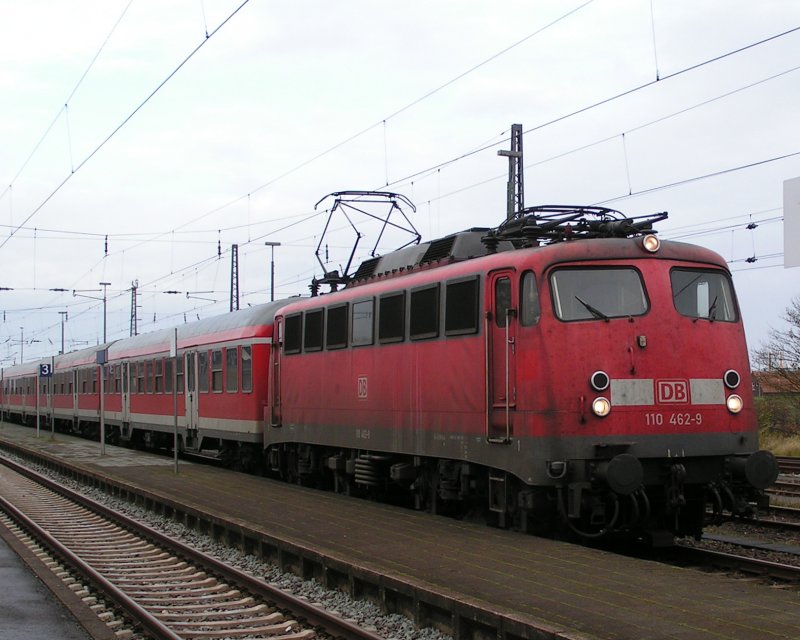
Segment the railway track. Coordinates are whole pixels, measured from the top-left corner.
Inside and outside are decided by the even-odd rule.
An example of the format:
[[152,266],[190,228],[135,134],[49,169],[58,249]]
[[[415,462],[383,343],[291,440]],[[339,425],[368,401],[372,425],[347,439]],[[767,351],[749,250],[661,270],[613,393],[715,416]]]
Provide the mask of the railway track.
[[777,460],[780,473],[785,474],[800,474],[800,457],[777,457]]
[[[66,488],[51,480],[0,456],[0,510],[28,535],[91,588],[98,598],[111,603],[111,609],[119,609],[135,629],[157,639],[269,638],[273,640],[310,640],[316,636],[340,638],[344,640],[379,640],[379,636],[204,554]],[[105,611],[114,627],[122,624],[118,615]]]
[[[800,586],[800,567],[793,565],[743,554],[735,551],[727,551],[685,546],[676,547],[672,560],[682,565],[698,566],[712,569],[739,573],[793,586]],[[735,543],[728,543],[735,547]]]

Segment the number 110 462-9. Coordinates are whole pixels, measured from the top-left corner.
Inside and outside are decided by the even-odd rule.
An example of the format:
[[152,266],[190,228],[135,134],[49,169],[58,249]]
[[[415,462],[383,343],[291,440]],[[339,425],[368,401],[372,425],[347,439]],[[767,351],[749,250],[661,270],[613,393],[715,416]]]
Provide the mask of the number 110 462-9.
[[645,414],[646,426],[661,426],[667,424],[673,426],[693,426],[702,424],[702,413],[678,412],[665,413],[653,412],[649,412]]

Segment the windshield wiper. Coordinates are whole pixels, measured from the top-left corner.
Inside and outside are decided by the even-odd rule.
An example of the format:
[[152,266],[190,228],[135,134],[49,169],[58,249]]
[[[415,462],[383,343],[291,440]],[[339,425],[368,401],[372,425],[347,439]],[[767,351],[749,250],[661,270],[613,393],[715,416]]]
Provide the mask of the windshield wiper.
[[717,305],[718,296],[715,296],[713,301],[708,310],[707,316],[709,320],[713,322],[715,320]]
[[609,322],[609,317],[605,314],[580,298],[577,294],[575,297],[595,318],[602,319]]

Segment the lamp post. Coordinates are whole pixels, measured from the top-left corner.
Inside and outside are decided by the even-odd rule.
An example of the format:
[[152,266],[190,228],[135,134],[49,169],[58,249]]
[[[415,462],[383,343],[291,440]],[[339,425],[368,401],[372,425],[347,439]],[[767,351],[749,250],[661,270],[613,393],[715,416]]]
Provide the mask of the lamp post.
[[57,312],[61,315],[61,349],[60,354],[64,354],[65,350],[64,339],[64,323],[68,318],[68,311],[61,311]]
[[103,287],[103,343],[106,343],[107,339],[106,332],[106,307],[107,297],[106,295],[107,287],[112,283],[108,282],[102,282],[98,283]]
[[274,264],[274,248],[278,246],[282,246],[280,242],[268,242],[263,243],[271,248],[271,273],[270,296],[270,300],[274,302]]

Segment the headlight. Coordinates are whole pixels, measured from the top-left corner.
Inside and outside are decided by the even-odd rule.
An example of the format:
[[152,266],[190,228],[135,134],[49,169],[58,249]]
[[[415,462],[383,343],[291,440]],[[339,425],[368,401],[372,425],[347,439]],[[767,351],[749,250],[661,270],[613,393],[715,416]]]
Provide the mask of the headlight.
[[742,410],[743,406],[743,400],[738,394],[732,394],[727,398],[726,403],[727,407],[730,412],[736,414]]
[[642,241],[642,245],[645,250],[651,253],[654,253],[658,251],[660,247],[660,241],[655,235],[649,234],[644,236]]
[[590,383],[593,389],[597,391],[603,391],[608,387],[610,383],[610,379],[607,373],[603,371],[596,371],[591,375],[590,379]]
[[740,376],[737,371],[731,369],[725,372],[724,377],[724,382],[727,387],[731,389],[735,389],[739,385],[741,380]]
[[610,413],[611,407],[611,403],[607,398],[603,397],[598,397],[593,400],[592,405],[592,410],[594,414],[600,417],[605,417]]

